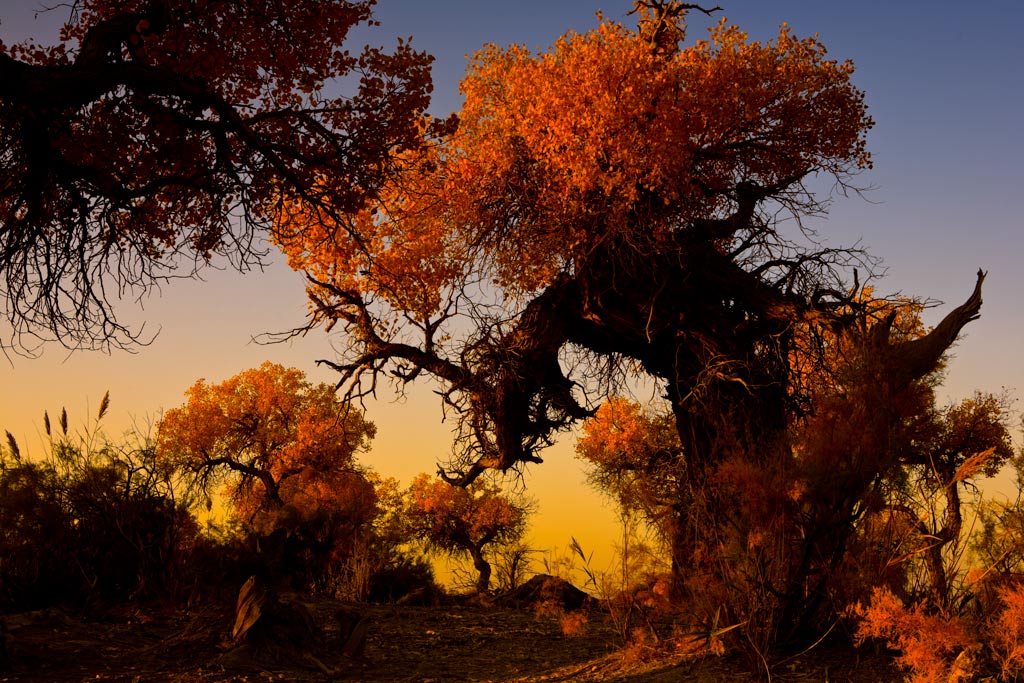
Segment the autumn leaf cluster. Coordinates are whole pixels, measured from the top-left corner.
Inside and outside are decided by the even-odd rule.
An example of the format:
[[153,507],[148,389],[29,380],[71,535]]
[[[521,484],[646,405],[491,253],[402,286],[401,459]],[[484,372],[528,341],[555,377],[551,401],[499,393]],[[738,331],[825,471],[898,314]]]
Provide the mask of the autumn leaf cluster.
[[[487,47],[474,57],[461,87],[465,97],[458,130],[435,144],[407,155],[404,173],[389,184],[378,203],[344,218],[357,243],[325,240],[337,227],[318,225],[325,217],[297,203],[280,233],[290,264],[333,288],[311,290],[314,298],[330,300],[335,289],[365,293],[423,317],[436,313],[449,290],[483,278],[513,296],[541,290],[560,271],[583,268],[593,251],[621,241],[651,251],[697,220],[723,217],[734,203],[737,182],[782,188],[820,171],[842,177],[871,165],[864,134],[871,125],[861,92],[851,84],[852,64],[830,61],[816,39],[798,39],[784,26],[775,42],[753,42],[738,28],[721,22],[706,39],[667,55],[653,51],[640,34],[606,20],[591,33],[565,35],[547,52],[537,55],[522,47]],[[796,188],[778,201],[795,206],[806,197]]]

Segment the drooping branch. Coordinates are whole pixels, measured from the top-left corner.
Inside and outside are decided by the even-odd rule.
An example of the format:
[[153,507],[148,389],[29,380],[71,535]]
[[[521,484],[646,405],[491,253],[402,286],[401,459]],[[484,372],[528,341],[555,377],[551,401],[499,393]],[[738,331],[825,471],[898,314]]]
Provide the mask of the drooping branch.
[[488,469],[507,470],[524,463],[540,463],[539,450],[553,442],[553,435],[576,421],[591,416],[593,411],[580,404],[573,395],[573,383],[565,374],[559,362],[559,353],[568,341],[566,323],[572,312],[572,303],[565,294],[575,290],[566,280],[559,280],[530,302],[509,327],[481,338],[463,354],[463,366],[472,368],[473,382],[462,390],[468,398],[465,415],[475,442],[470,450],[478,454],[465,467],[441,475],[450,483],[466,486]]
[[320,281],[307,276],[313,286],[331,294],[333,301],[329,303],[311,290],[310,297],[319,304],[311,324],[317,324],[319,320],[343,321],[359,348],[354,359],[344,363],[322,360],[317,362],[337,370],[341,375],[338,384],[339,388],[347,387],[346,394],[351,398],[359,391],[352,383],[363,371],[380,372],[386,364],[396,361],[406,361],[416,367],[428,372],[458,389],[472,384],[472,374],[467,368],[445,359],[430,350],[432,343],[428,342],[422,347],[388,340],[381,336],[380,325],[360,293],[343,289],[328,282]]

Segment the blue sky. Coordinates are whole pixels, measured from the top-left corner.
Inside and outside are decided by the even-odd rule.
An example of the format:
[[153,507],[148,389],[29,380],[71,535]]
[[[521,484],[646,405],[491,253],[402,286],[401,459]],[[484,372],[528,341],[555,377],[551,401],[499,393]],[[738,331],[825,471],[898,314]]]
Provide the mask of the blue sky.
[[[721,0],[724,15],[759,39],[771,38],[785,21],[801,36],[817,33],[834,58],[856,63],[855,81],[865,92],[876,125],[868,137],[876,168],[856,178],[869,191],[862,197],[837,197],[828,219],[814,223],[823,238],[834,246],[860,243],[883,260],[889,272],[877,289],[949,302],[929,313],[931,323],[969,294],[977,267],[989,270],[981,319],[969,325],[950,368],[944,396],[958,399],[977,389],[1024,391],[1024,363],[1020,352],[1024,329],[1023,222],[1019,203],[1024,193],[1024,115],[1024,5],[1005,0],[984,3],[793,0]],[[305,311],[301,279],[277,263],[264,272],[245,275],[211,269],[203,282],[174,282],[140,302],[124,301],[120,312],[161,334],[135,354],[74,354],[53,346],[38,359],[13,358],[0,369],[0,429],[10,429],[29,450],[37,449],[42,412],[67,406],[73,423],[95,408],[107,388],[113,398],[110,431],[117,433],[134,417],[143,421],[182,402],[185,389],[201,376],[216,382],[268,359],[305,370],[316,381],[334,382],[334,375],[313,362],[333,355],[327,336],[315,334],[290,344],[267,347],[251,344],[252,336],[300,324]],[[433,114],[444,115],[459,107],[458,84],[465,67],[465,56],[488,42],[545,48],[567,30],[584,31],[596,25],[595,11],[629,23],[630,1],[522,0],[513,4],[464,1],[380,0],[377,12],[382,27],[359,31],[356,40],[389,46],[400,35],[436,56]],[[565,544],[572,532],[587,548],[605,545],[614,517],[606,504],[581,486],[581,470],[567,442],[554,449],[545,465],[534,468],[525,483],[540,502],[542,517],[535,526],[538,545]],[[380,471],[408,480],[419,471],[432,471],[448,450],[448,431],[430,386],[422,385],[401,403],[386,395],[368,408],[380,431],[373,452],[366,460]],[[55,36],[54,21],[61,9],[33,21],[34,0],[0,0],[0,38],[9,43],[31,34],[42,40]],[[693,14],[690,37],[700,37],[710,21]]]

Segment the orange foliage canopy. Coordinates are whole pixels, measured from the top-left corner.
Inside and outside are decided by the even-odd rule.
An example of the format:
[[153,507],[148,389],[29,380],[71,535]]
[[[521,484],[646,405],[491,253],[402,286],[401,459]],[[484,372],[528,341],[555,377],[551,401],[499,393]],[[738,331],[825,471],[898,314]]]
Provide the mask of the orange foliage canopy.
[[325,513],[339,514],[348,518],[370,519],[376,502],[373,487],[355,460],[357,454],[367,449],[376,429],[358,410],[340,402],[328,384],[310,385],[301,371],[268,362],[213,386],[201,379],[187,391],[185,405],[167,411],[158,425],[158,452],[165,462],[197,475],[204,486],[222,482],[236,514],[251,529],[262,533],[299,526]]
[[[379,204],[347,217],[365,241],[358,245],[327,240],[337,230],[297,203],[293,220],[302,224],[283,245],[292,265],[335,287],[382,296],[397,307],[425,316],[436,312],[445,287],[458,286],[461,276],[487,276],[511,294],[535,292],[550,284],[557,273],[584,266],[595,250],[620,240],[652,249],[666,248],[678,231],[695,222],[722,218],[735,209],[738,182],[762,196],[789,191],[776,199],[796,209],[812,200],[797,183],[811,173],[825,172],[840,177],[870,165],[864,134],[870,126],[861,93],[850,82],[853,65],[828,60],[816,39],[798,39],[784,26],[774,43],[751,42],[741,30],[722,21],[706,39],[667,55],[654,51],[644,35],[607,20],[592,32],[563,36],[548,53],[535,55],[522,47],[487,47],[474,57],[462,86],[465,99],[458,132],[439,146],[408,154],[405,173],[389,185]],[[727,243],[739,237],[728,230],[719,236]]]
[[[206,260],[222,252],[244,267],[262,254],[253,236],[272,225],[282,189],[314,205],[353,212],[381,186],[395,152],[421,144],[419,121],[430,97],[429,57],[400,42],[392,54],[371,47],[355,55],[342,47],[352,27],[370,20],[374,0],[206,0],[84,0],[76,2],[57,46],[0,44],[0,135],[4,150],[0,180],[0,291],[17,334],[51,334],[65,344],[116,343],[128,332],[113,319],[98,278],[114,276],[121,286],[141,287],[175,264],[173,255],[185,251]],[[353,84],[346,95],[329,94],[323,89],[343,77]]]

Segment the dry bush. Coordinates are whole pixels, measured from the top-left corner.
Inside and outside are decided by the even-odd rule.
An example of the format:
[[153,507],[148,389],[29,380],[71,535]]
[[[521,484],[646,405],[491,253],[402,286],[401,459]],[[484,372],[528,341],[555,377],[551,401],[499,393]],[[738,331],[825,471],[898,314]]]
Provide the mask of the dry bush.
[[514,590],[524,583],[527,578],[535,573],[534,569],[535,561],[534,556],[541,551],[523,545],[519,542],[493,548],[491,552],[487,554],[488,559],[494,570],[493,577],[496,592],[500,594]]
[[577,610],[576,612],[565,612],[558,617],[560,627],[564,636],[569,637],[576,637],[584,635],[589,620],[586,614]]
[[148,435],[139,429],[114,442],[103,433],[99,426],[110,405],[109,396],[104,396],[94,421],[79,432],[69,429],[66,410],[55,425],[44,412],[44,426],[47,450],[42,458],[31,459],[8,432],[6,449],[0,449],[0,609],[31,609],[60,604],[97,607],[143,599],[172,599],[180,598],[192,569],[191,556],[199,539],[199,528],[190,511],[189,496],[174,472],[160,465]]
[[1024,585],[1018,584],[998,588],[997,592],[1002,608],[992,617],[987,631],[989,647],[995,661],[999,665],[1003,680],[1016,680],[1024,671]]
[[370,577],[369,588],[366,600],[370,602],[389,603],[404,601],[418,604],[431,602],[441,598],[445,593],[444,589],[437,583],[432,566],[428,558],[394,549],[384,557],[384,561],[378,566]]
[[585,634],[589,618],[582,609],[568,609],[558,598],[550,598],[535,603],[532,607],[533,612],[539,617],[545,617],[552,618],[558,622],[562,634],[566,637],[578,637]]
[[621,660],[628,663],[642,662],[663,656],[665,648],[665,642],[657,639],[650,631],[642,628],[633,628],[626,636],[625,643],[618,653]]
[[945,683],[956,678],[965,667],[965,659],[971,659],[971,654],[979,649],[978,643],[972,634],[969,623],[959,617],[927,613],[921,604],[908,608],[887,589],[878,588],[873,593],[868,606],[858,605],[852,610],[860,620],[855,637],[858,644],[873,638],[881,640],[889,647],[899,652],[896,658],[897,663],[911,672],[910,683]]

